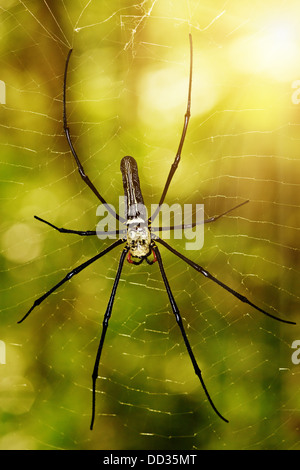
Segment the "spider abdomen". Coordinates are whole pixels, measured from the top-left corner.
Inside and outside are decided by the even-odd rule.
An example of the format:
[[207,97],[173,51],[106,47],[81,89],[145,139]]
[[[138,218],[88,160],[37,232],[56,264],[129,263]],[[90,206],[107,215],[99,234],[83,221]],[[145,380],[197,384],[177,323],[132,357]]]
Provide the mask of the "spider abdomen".
[[127,213],[125,215],[127,222],[134,221],[136,220],[137,223],[147,223],[147,211],[145,207],[140,185],[139,177],[138,173],[138,169],[136,161],[133,157],[129,156],[124,156],[121,161],[120,167],[122,175],[123,184],[125,201],[125,205]]
[[127,220],[127,242],[132,256],[142,258],[148,256],[151,252],[150,246],[151,240],[150,230],[148,226],[147,211],[145,207],[141,190],[136,160],[130,156],[125,156],[121,161],[120,167],[122,174],[123,185],[124,191],[126,212],[125,216]]

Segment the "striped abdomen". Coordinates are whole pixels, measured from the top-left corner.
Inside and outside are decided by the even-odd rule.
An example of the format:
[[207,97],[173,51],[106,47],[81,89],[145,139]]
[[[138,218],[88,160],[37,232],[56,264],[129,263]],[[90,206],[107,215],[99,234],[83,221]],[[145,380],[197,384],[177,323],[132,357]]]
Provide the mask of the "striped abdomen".
[[150,246],[151,240],[150,232],[148,226],[147,214],[140,186],[137,164],[134,158],[130,156],[125,156],[121,161],[120,167],[122,174],[126,208],[126,212],[125,216],[127,220],[127,239],[131,254],[134,256],[141,258],[149,255],[151,252]]

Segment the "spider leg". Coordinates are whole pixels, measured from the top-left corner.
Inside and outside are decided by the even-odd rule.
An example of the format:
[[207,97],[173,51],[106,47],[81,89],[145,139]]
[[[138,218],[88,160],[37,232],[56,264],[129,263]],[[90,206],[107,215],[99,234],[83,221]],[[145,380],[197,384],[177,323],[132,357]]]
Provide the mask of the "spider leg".
[[210,396],[203,379],[201,371],[198,365],[194,355],[185,331],[180,313],[170,288],[168,280],[165,273],[161,256],[158,247],[154,246],[153,248],[160,268],[161,273],[166,289],[170,302],[171,306],[182,335],[187,350],[194,368],[195,373],[198,377],[208,400],[211,406],[215,412],[223,421],[228,422],[228,420],[224,418],[216,408]]
[[69,62],[72,51],[72,49],[70,49],[67,57],[64,75],[63,92],[63,126],[66,137],[71,151],[75,159],[78,169],[80,175],[83,180],[90,188],[96,196],[111,214],[118,220],[124,222],[125,220],[124,218],[119,216],[110,206],[101,195],[96,188],[89,178],[86,174],[77,154],[73,145],[67,121],[66,100],[66,92],[67,74]]
[[95,417],[96,393],[96,381],[98,377],[98,372],[101,355],[106,333],[107,332],[108,324],[112,311],[114,301],[124,262],[129,249],[130,248],[126,246],[123,250],[121,255],[117,272],[110,297],[104,317],[101,336],[98,348],[92,376],[93,389],[92,396],[92,414],[90,428],[92,431]]
[[296,324],[295,322],[282,319],[276,316],[271,314],[259,307],[253,303],[247,298],[219,280],[202,267],[186,257],[173,248],[163,240],[155,236],[155,240],[161,244],[174,254],[184,261],[197,271],[217,284],[237,298],[241,301],[249,305],[258,311],[269,317],[281,322],[289,324]]
[[62,228],[60,228],[49,222],[37,216],[34,216],[34,219],[35,218],[41,222],[42,222],[48,225],[61,233],[68,233],[77,234],[83,236],[97,235],[95,234],[98,232],[94,231],[80,231]]
[[39,298],[35,300],[32,306],[24,316],[17,322],[19,323],[23,322],[28,316],[32,311],[33,309],[39,305],[50,295],[61,286],[69,280],[75,275],[77,274],[94,262],[109,252],[116,247],[125,242],[122,238],[113,243],[108,247],[98,254],[80,265],[76,267],[71,271],[60,281]]
[[190,224],[186,224],[178,225],[167,227],[151,227],[151,231],[155,232],[160,231],[164,231],[168,230],[172,231],[178,229],[185,229],[192,228],[198,225],[214,222],[225,215],[231,212],[249,202],[249,200],[247,200],[229,209],[221,214],[214,216],[199,222],[195,222]]
[[89,230],[87,231],[74,230],[70,229],[60,228],[49,222],[37,216],[34,216],[36,219],[48,225],[61,233],[68,233],[77,234],[81,236],[102,235],[116,235],[125,234],[127,229],[119,230],[102,232]]
[[186,112],[184,118],[184,123],[179,145],[174,161],[171,166],[167,180],[164,188],[158,205],[153,215],[148,219],[153,221],[157,215],[160,209],[160,207],[163,203],[167,193],[170,184],[179,164],[181,157],[182,150],[186,135],[191,113],[190,114],[191,102],[192,76],[193,62],[193,53],[192,36],[193,35],[189,34],[190,48],[190,65],[189,84],[187,105]]

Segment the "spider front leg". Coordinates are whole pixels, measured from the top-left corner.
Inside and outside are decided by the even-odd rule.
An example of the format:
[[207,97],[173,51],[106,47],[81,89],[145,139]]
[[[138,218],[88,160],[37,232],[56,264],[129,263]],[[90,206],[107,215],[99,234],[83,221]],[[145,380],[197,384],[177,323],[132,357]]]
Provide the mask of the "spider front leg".
[[196,360],[191,347],[185,331],[180,313],[173,295],[171,290],[169,284],[164,268],[161,256],[158,247],[154,245],[153,249],[155,253],[160,269],[173,312],[175,316],[176,320],[181,332],[187,350],[194,368],[195,373],[198,377],[208,400],[211,406],[217,415],[224,421],[228,423],[228,420],[222,416],[215,406],[212,400],[204,382],[201,371]]
[[185,256],[173,248],[163,240],[156,236],[155,240],[161,244],[178,257],[184,261],[188,264],[194,269],[199,272],[207,278],[211,280],[218,285],[238,299],[242,302],[247,304],[252,307],[258,311],[271,318],[280,322],[290,324],[296,324],[294,321],[286,320],[271,314],[258,306],[252,302],[246,297],[233,289],[218,279],[209,272],[202,267]]
[[102,351],[105,338],[108,327],[108,323],[111,315],[116,292],[120,278],[124,262],[129,249],[127,245],[123,250],[120,258],[119,265],[110,297],[104,317],[101,336],[98,348],[95,362],[92,377],[92,414],[90,428],[92,431],[95,417],[96,397],[96,381],[98,377],[98,372]]
[[120,239],[111,244],[111,245],[95,256],[80,265],[76,267],[71,271],[60,281],[45,293],[41,296],[35,300],[32,306],[22,318],[17,322],[19,323],[23,322],[35,308],[39,305],[49,296],[57,289],[64,284],[74,276],[83,270],[91,264],[121,244],[126,240]]

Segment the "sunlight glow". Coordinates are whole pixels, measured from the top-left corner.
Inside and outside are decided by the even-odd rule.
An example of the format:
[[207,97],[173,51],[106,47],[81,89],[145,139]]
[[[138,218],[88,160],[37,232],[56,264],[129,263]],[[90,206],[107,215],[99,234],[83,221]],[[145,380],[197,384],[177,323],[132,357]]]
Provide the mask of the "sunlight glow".
[[289,80],[293,78],[299,69],[299,63],[298,32],[296,25],[292,19],[276,19],[266,25],[256,34],[245,37],[243,41],[239,40],[232,46],[232,57],[236,62],[237,67],[253,73],[265,73],[280,81]]
[[[161,127],[161,121],[153,116],[158,116],[165,121],[174,122],[182,119],[186,108],[188,89],[189,63],[180,76],[178,73],[178,68],[166,67],[165,69],[152,72],[145,74],[140,84],[140,119],[147,122],[152,126]],[[197,63],[194,66],[192,88],[192,110],[193,116],[207,113],[214,107],[219,97],[219,91],[214,85],[214,78],[217,74],[217,69],[213,69],[212,64],[204,58],[200,61],[198,57]]]

